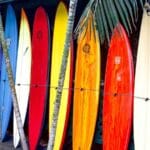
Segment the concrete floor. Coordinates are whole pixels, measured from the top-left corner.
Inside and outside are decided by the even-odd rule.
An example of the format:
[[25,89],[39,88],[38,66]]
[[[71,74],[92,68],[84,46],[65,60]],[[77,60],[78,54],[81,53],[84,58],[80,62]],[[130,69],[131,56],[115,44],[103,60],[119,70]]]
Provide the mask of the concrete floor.
[[18,150],[22,150],[21,147],[19,147],[16,149],[13,147],[13,141],[12,137],[7,137],[7,138],[4,142],[0,142],[0,150]]
[[[15,149],[13,146],[13,137],[11,136],[7,136],[7,137],[4,142],[0,142],[0,150],[22,150],[21,146],[17,146],[19,147]],[[46,150],[46,146],[40,146],[36,149],[39,150]]]

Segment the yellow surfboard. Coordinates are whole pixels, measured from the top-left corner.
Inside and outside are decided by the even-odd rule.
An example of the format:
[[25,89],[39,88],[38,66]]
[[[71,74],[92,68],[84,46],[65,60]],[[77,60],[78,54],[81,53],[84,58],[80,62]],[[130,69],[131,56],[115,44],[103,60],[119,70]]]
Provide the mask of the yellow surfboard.
[[[59,76],[62,59],[63,51],[66,35],[67,23],[68,15],[66,7],[64,3],[62,2],[60,2],[57,8],[54,25],[53,37],[52,48],[52,58],[51,62],[50,81],[50,86],[49,111],[49,130],[51,125],[53,116],[54,107],[56,96],[57,89]],[[69,114],[70,102],[71,95],[72,89],[71,91],[73,63],[72,62],[72,49],[71,47],[69,54],[67,67],[65,79],[64,84],[64,88],[62,92],[62,95],[60,107],[58,119],[56,133],[54,146],[54,150],[60,150],[62,147],[64,141],[66,129],[67,127],[67,122]]]
[[93,139],[95,128],[97,117],[98,108],[99,102],[99,98],[100,76],[100,42],[98,37],[98,33],[95,26],[93,17],[91,13],[87,23],[87,27],[83,29],[82,33],[79,35],[78,40],[76,64],[75,77],[74,97],[73,104],[73,150],[90,150]]

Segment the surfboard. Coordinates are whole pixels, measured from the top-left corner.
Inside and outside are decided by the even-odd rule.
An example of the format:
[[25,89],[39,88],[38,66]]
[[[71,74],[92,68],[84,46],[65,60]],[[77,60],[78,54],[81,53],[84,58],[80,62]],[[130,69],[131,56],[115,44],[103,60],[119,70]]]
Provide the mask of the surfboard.
[[76,149],[85,150],[90,150],[91,148],[92,143],[94,135],[97,117],[98,107],[99,103],[100,83],[100,41],[98,36],[98,32],[96,28],[92,13],[90,12],[91,13],[87,23],[87,27],[83,29],[82,33],[78,36],[77,45],[77,54],[76,63],[75,76],[74,89],[73,110],[73,150],[78,150]]
[[148,16],[146,10],[144,10],[143,15],[141,27],[140,31],[140,35],[139,39],[136,64],[135,80],[134,99],[134,136],[135,150],[148,150],[150,149],[150,145],[149,141],[150,137],[150,128],[149,130],[150,124],[150,100],[149,102],[150,96],[150,83],[149,78],[150,72],[149,74],[150,58],[150,53],[149,48],[150,40],[149,38],[150,32],[149,28],[150,24],[150,16]]
[[[25,12],[23,8],[21,11],[21,13],[20,30],[19,37],[18,54],[17,58],[16,75],[16,91],[19,108],[23,125],[24,125],[25,120],[27,111],[29,95],[30,85],[30,81],[31,63],[31,42],[30,33],[30,29],[27,17]],[[14,113],[13,128],[13,143],[15,148],[18,146],[20,139],[17,127],[15,114]]]
[[[6,69],[5,60],[4,56],[3,54],[2,61],[1,75],[0,86],[0,140],[3,141],[5,137],[8,126],[12,108],[12,102],[11,91],[9,85],[8,77]],[[5,31],[5,38],[7,42],[9,55],[14,79],[15,81],[16,67],[17,54],[18,42],[18,34],[16,18],[15,13],[11,5],[8,5],[7,11],[6,14]]]
[[[67,21],[68,15],[66,7],[64,3],[62,2],[61,1],[58,5],[56,12],[55,20],[54,25],[53,37],[52,48],[52,59],[51,63],[50,80],[50,89],[49,108],[49,129],[51,125],[51,123],[53,118],[54,106],[56,95],[59,77],[63,53],[64,46],[66,35],[67,25]],[[64,142],[66,132],[70,109],[71,99],[72,90],[73,70],[73,44],[69,51],[66,73],[65,77],[64,86],[62,93],[61,101],[58,119],[56,131],[55,141],[54,146],[54,150],[61,150]]]
[[1,72],[2,60],[2,56],[3,54],[1,44],[0,46],[0,79],[1,77]]
[[102,120],[103,126],[102,130],[103,136],[103,149],[108,150],[127,150],[130,137],[131,126],[132,122],[133,102],[133,88],[134,86],[133,63],[130,45],[126,34],[121,24],[118,24],[115,28],[111,39],[110,46],[108,51],[106,67],[104,86],[103,108],[103,122]]
[[50,56],[49,51],[50,42],[49,25],[48,17],[44,9],[45,8],[39,7],[36,11],[34,19],[32,37],[32,59],[31,64],[32,62],[31,69],[31,84],[30,88],[29,105],[29,133],[29,146],[30,150],[34,150],[37,148],[41,133],[44,121],[45,116],[46,104],[48,93],[49,70],[49,60]]

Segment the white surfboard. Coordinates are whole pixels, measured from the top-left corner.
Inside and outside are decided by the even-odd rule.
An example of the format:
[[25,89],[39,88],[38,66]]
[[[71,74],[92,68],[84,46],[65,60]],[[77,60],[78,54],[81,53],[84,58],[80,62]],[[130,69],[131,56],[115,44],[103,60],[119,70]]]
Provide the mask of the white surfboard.
[[134,102],[134,138],[135,150],[150,150],[150,16],[148,16],[146,11],[144,10],[141,27],[139,42],[137,56],[136,68],[135,79],[135,86],[134,97],[135,95]]
[[[23,125],[24,124],[27,110],[28,104],[29,93],[30,87],[30,79],[31,61],[31,43],[30,30],[28,22],[27,17],[23,9],[21,11],[20,34],[19,32],[19,43],[17,60],[16,77],[16,90],[18,102],[22,120]],[[14,145],[14,147],[17,147],[19,143],[20,138],[19,136],[17,127],[16,122],[15,113],[14,116],[14,122],[13,120],[14,126],[13,124],[14,130],[14,134],[13,132],[14,137],[13,141]]]

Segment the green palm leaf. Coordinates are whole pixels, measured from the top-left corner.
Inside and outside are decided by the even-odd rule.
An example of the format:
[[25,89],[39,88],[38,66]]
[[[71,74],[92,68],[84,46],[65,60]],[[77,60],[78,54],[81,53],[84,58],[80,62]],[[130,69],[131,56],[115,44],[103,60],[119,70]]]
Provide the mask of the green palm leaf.
[[95,17],[97,24],[97,28],[99,32],[100,37],[102,44],[104,42],[105,38],[104,26],[102,21],[102,17],[100,12],[100,8],[98,4],[96,11],[95,12]]
[[135,21],[137,21],[138,17],[138,5],[136,0],[129,0],[130,2],[130,6],[131,4],[134,15]]
[[[130,23],[129,16],[127,12],[127,10],[125,6],[125,5],[122,0],[120,0],[120,3],[118,3],[118,0],[114,0],[115,3],[117,8],[118,8],[118,12],[121,18],[126,29],[128,29],[129,28],[131,32],[132,30],[132,28]],[[125,25],[127,22],[128,27]]]
[[82,32],[84,27],[87,25],[87,21],[89,16],[89,12],[92,11],[92,7],[94,3],[95,0],[90,0],[88,4],[86,5],[85,9],[82,14],[80,18],[76,28],[75,27],[74,35],[75,39],[81,31]]
[[130,5],[129,1],[125,0],[124,0],[124,4],[125,4],[127,8],[132,21],[132,23],[134,27],[135,29],[136,27],[134,21],[134,17],[132,11],[131,5]]
[[102,6],[102,4],[100,1],[98,5],[100,12],[101,16],[104,28],[106,37],[109,43],[110,39],[109,36],[109,32],[108,25],[105,18],[106,18],[105,13],[104,15],[104,10]]
[[[102,44],[106,38],[108,42],[109,41],[111,33],[113,29],[118,22],[122,22],[128,34],[130,34],[132,31],[133,27],[136,28],[135,23],[136,20],[137,22],[139,6],[143,7],[145,0],[90,0],[83,13],[80,19],[76,29],[75,33],[78,33],[82,31],[83,27],[84,27],[87,25],[86,21],[88,17],[89,11],[90,10],[92,11],[95,17],[96,22],[98,30],[100,35],[101,41]],[[83,21],[84,19],[84,23]]]
[[143,8],[144,6],[145,0],[140,0],[141,7]]
[[109,9],[107,9],[111,11],[110,12],[111,16],[114,21],[114,25],[116,26],[116,25],[119,21],[119,17],[117,13],[117,11],[115,7],[114,2],[111,0],[107,0],[105,1],[103,0],[107,5]]
[[103,1],[101,1],[102,6],[104,9],[104,11],[106,15],[110,29],[112,32],[115,25],[113,19],[111,17],[111,12],[107,10],[109,10],[110,9],[106,6],[109,6]]

